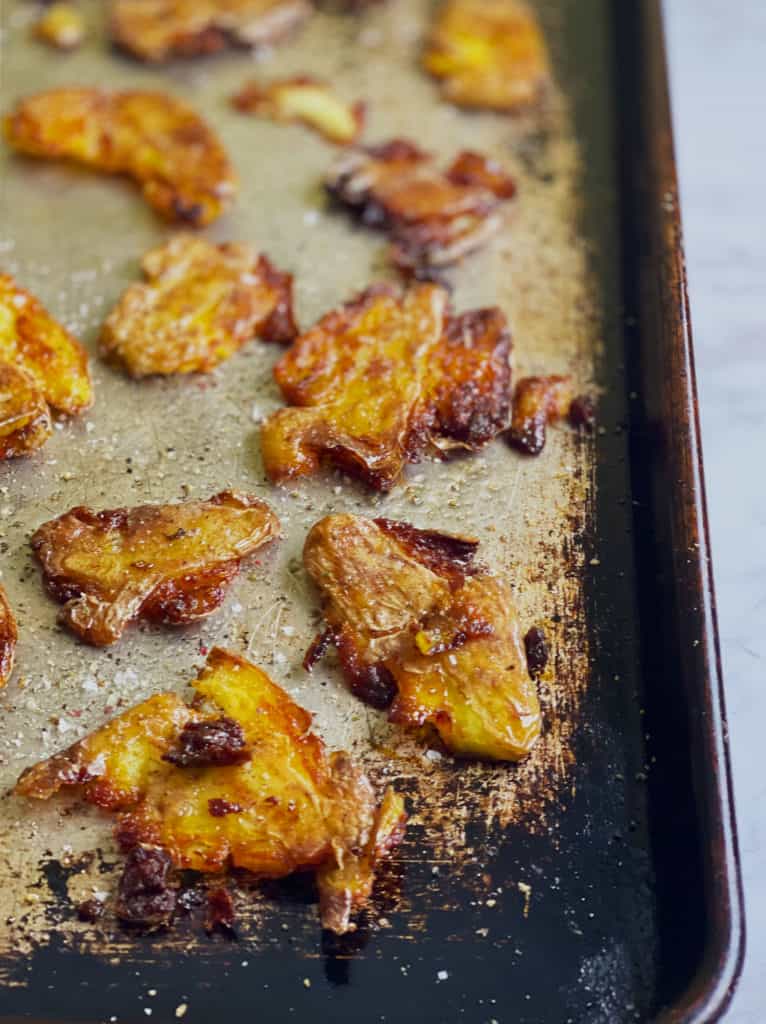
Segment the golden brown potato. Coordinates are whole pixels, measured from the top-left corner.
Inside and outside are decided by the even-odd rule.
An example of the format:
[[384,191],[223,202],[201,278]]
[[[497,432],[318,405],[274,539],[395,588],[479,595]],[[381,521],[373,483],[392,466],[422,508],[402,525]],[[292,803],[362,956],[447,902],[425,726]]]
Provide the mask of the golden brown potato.
[[18,637],[17,627],[15,619],[3,587],[0,584],[0,688],[4,687],[10,678],[11,673],[13,669],[15,650]]
[[311,0],[114,0],[111,10],[111,35],[116,44],[140,59],[149,62],[160,62],[175,56],[188,57],[214,53],[231,44],[250,47],[275,44],[298,27],[312,12]]
[[314,77],[303,75],[265,83],[250,81],[232,100],[234,106],[244,112],[282,122],[298,122],[314,129],[326,139],[340,145],[348,145],[357,141],[364,127],[365,104],[359,102],[352,104],[345,102],[334,93],[330,85]]
[[547,424],[566,417],[570,410],[574,397],[571,379],[565,376],[552,375],[543,377],[527,377],[518,382],[514,396],[511,426],[507,436],[509,443],[526,454],[537,455],[541,453],[545,445]]
[[292,276],[278,272],[264,256],[258,257],[249,245],[233,243],[216,245],[194,236],[181,235],[146,253],[141,264],[148,283],[131,284],[103,325],[100,350],[107,357],[121,363],[134,378],[154,374],[178,374],[209,371],[258,334],[266,341],[289,342],[297,332],[292,310]]
[[55,2],[46,8],[34,25],[34,34],[36,38],[55,48],[66,50],[74,49],[81,44],[85,35],[85,22],[81,11],[72,4],[64,2]]
[[514,113],[535,104],[541,99],[550,81],[550,66],[544,39],[535,15],[527,5],[517,0],[446,0],[436,18],[423,58],[425,69],[439,79],[444,98],[462,107],[481,108]]
[[388,490],[400,477],[403,467],[428,452],[442,455],[454,448],[479,450],[506,426],[509,414],[510,338],[504,315],[496,308],[468,312],[457,316],[450,314],[446,290],[424,283],[413,288],[403,297],[387,285],[371,288],[349,303],[325,315],[313,329],[299,337],[275,367],[275,376],[290,407],[276,412],[263,425],[261,439],[265,468],[273,481],[282,482],[316,472],[323,460],[333,463],[380,490]]
[[392,240],[392,260],[403,272],[421,277],[455,262],[485,243],[502,226],[499,205],[515,193],[515,184],[498,164],[472,151],[461,151],[445,173],[434,167],[432,156],[407,140],[396,139],[382,145],[355,149],[339,158],[325,179],[325,187],[332,198],[346,208],[365,225],[384,230]]
[[349,914],[368,898],[375,865],[401,839],[405,818],[402,800],[389,789],[378,809],[371,783],[343,752],[328,755],[320,738],[311,732],[311,715],[299,706],[258,667],[236,655],[216,647],[194,683],[196,699],[189,705],[172,693],[156,694],[58,755],[27,769],[17,782],[16,793],[45,800],[65,786],[78,786],[85,800],[118,814],[115,831],[122,848],[158,847],[167,852],[176,868],[215,873],[230,866],[245,869],[260,877],[278,878],[299,870],[320,869],[322,884],[335,898],[322,900],[323,925],[340,932],[351,930]]
[[50,90],[22,99],[4,123],[6,138],[17,151],[33,156],[71,160],[107,173],[128,175],[140,184],[146,201],[167,219],[201,227],[216,219],[229,205],[238,189],[235,173],[218,138],[201,117],[183,101],[161,92],[135,91],[108,93],[97,89],[70,87]]
[[38,300],[24,289],[18,286],[10,275],[0,274],[0,363],[10,364],[22,369],[31,376],[49,406],[56,411],[68,415],[74,415],[88,408],[94,402],[86,353],[76,340],[49,314]]
[[116,642],[131,621],[141,618],[173,625],[192,622],[208,615],[222,604],[228,585],[238,573],[240,561],[279,535],[279,521],[266,504],[250,496],[226,490],[208,500],[95,512],[80,506],[42,525],[32,537],[32,546],[42,566],[46,584],[53,597],[64,604],[60,619],[86,642],[102,647]]
[[[348,515],[330,515],[314,525],[304,546],[304,565],[321,592],[328,628],[323,641],[334,643],[352,692],[379,710],[390,706],[389,719],[410,727],[436,730],[445,746],[458,756],[517,761],[528,753],[541,731],[541,715],[535,687],[529,676],[519,628],[508,585],[473,565],[476,541],[414,528],[408,524]],[[310,652],[307,662],[309,669],[321,650]]]
[[25,371],[8,364],[0,363],[0,460],[27,454],[41,447],[53,431],[49,408],[44,396],[32,377]]

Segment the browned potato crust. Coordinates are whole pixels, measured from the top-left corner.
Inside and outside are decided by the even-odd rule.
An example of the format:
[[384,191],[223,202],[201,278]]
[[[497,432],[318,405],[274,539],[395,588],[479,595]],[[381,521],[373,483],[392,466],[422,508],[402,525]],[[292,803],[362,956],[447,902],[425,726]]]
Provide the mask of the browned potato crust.
[[53,431],[49,408],[42,393],[31,376],[25,371],[8,364],[0,363],[0,460],[28,454],[42,446]]
[[266,341],[289,342],[297,332],[292,309],[292,276],[278,272],[264,256],[257,256],[251,246],[236,243],[214,244],[193,236],[181,235],[145,254],[141,265],[148,282],[130,285],[104,324],[100,340],[102,354],[122,364],[134,378],[155,374],[178,374],[209,371],[258,334]]
[[425,69],[439,79],[444,98],[460,106],[514,113],[538,103],[550,83],[550,68],[545,42],[535,15],[528,5],[517,0],[446,0],[437,14],[423,58]]
[[201,227],[216,219],[229,205],[237,190],[236,176],[218,137],[199,115],[183,101],[161,92],[133,91],[109,93],[93,88],[69,88],[53,89],[22,99],[4,123],[6,138],[15,149],[31,156],[72,160],[106,173],[127,175],[138,182],[148,203],[167,219]]
[[304,547],[304,565],[321,592],[329,642],[335,643],[346,679],[355,695],[381,709],[390,704],[389,719],[411,727],[435,729],[445,746],[458,756],[517,761],[528,753],[540,734],[541,714],[535,687],[528,674],[519,626],[508,585],[473,565],[476,541],[418,529],[407,524],[348,515],[330,515],[312,527]]
[[42,566],[45,582],[53,597],[64,604],[60,619],[86,642],[102,647],[116,642],[130,622],[141,618],[173,625],[192,622],[210,614],[222,604],[229,583],[237,575],[241,560],[279,535],[279,521],[266,504],[249,495],[225,491],[208,500],[124,508],[99,512],[80,506],[42,525],[32,537],[32,546]]
[[16,622],[5,592],[0,584],[0,688],[4,687],[10,678],[13,668],[15,651],[18,635]]
[[[328,755],[320,738],[311,731],[311,715],[299,706],[258,667],[235,654],[216,647],[194,683],[197,698],[189,705],[172,693],[158,694],[124,713],[61,753],[26,770],[16,785],[17,794],[46,800],[64,787],[77,786],[85,800],[117,814],[116,836],[126,850],[143,843],[166,850],[177,868],[216,873],[229,866],[245,869],[260,877],[278,878],[299,870],[319,869],[323,925],[341,933],[353,929],[349,915],[369,898],[375,865],[401,838],[406,817],[402,798],[388,789],[379,808],[368,777],[343,752]],[[196,742],[194,763],[178,764],[176,752],[189,735],[219,737],[222,733],[238,737],[235,750]]]
[[301,75],[265,83],[254,80],[246,84],[240,92],[233,97],[233,105],[243,112],[282,122],[298,122],[312,128],[329,141],[341,145],[348,145],[357,141],[364,127],[365,103],[348,103],[336,95],[330,85],[313,76]]
[[568,415],[574,396],[571,379],[566,376],[524,377],[518,384],[514,395],[511,427],[507,435],[509,443],[526,454],[537,455],[541,453],[545,445],[547,424],[562,419]]
[[498,164],[473,151],[461,151],[445,173],[434,167],[433,156],[406,139],[395,139],[382,145],[355,149],[339,158],[325,178],[325,186],[332,198],[345,207],[365,225],[383,230],[391,237],[393,262],[405,273],[422,276],[456,262],[485,243],[501,227],[500,204],[515,193],[515,183]]
[[188,57],[214,53],[231,44],[252,47],[277,43],[301,24],[312,12],[311,0],[114,0],[111,10],[111,34],[115,43],[138,58],[148,62],[161,62],[175,56]]
[[33,30],[36,38],[57,49],[68,50],[76,48],[81,44],[85,35],[85,23],[82,13],[77,6],[66,2],[55,2],[48,6],[35,23]]
[[275,377],[291,407],[275,412],[263,425],[261,439],[265,468],[273,481],[280,482],[315,473],[323,460],[331,462],[383,491],[396,483],[406,463],[417,461],[423,453],[444,454],[455,448],[479,450],[508,424],[511,338],[503,314],[496,308],[451,315],[446,290],[428,283],[414,287],[403,297],[387,285],[371,288],[351,302],[327,314],[313,329],[299,337],[275,367]]

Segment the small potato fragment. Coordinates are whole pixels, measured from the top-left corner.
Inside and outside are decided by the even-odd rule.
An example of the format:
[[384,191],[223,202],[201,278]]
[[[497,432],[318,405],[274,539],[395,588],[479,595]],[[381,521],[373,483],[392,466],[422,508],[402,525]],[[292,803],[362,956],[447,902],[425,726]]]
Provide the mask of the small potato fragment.
[[4,687],[10,678],[13,669],[15,650],[18,638],[18,632],[16,622],[5,592],[0,584],[0,688]]
[[49,408],[44,396],[32,377],[24,371],[8,364],[0,363],[0,460],[25,455],[41,447],[52,433],[52,425]]
[[156,63],[175,57],[191,57],[215,53],[230,45],[249,47],[273,45],[291,33],[312,14],[311,0],[114,0],[111,9],[111,36],[117,45],[141,60]]
[[515,113],[538,103],[550,83],[550,66],[545,42],[536,16],[527,4],[514,0],[446,0],[437,15],[423,57],[424,68],[441,81],[441,90],[444,98],[459,106]]
[[83,16],[78,7],[66,2],[53,2],[35,22],[33,29],[35,37],[53,47],[64,50],[74,49],[82,43],[85,35],[85,24]]
[[[215,647],[193,685],[197,696],[189,705],[172,693],[158,694],[122,714],[65,751],[25,770],[16,784],[18,795],[47,800],[63,787],[76,786],[86,801],[117,814],[116,837],[125,850],[163,850],[176,868],[215,873],[234,866],[260,877],[279,878],[300,870],[319,869],[320,887],[332,885],[336,899],[321,906],[323,925],[341,933],[354,928],[349,915],[369,898],[375,866],[402,838],[406,816],[401,798],[389,788],[378,808],[375,792],[365,774],[342,752],[328,755],[320,738],[311,732],[311,717],[258,667],[233,653]],[[199,759],[193,764],[178,764],[172,756],[191,729],[215,728],[223,720],[233,725],[242,739],[244,756],[227,762]]]
[[141,264],[148,283],[131,284],[107,319],[102,330],[100,344],[102,355],[123,365],[131,376],[138,378],[154,374],[180,374],[209,371],[258,334],[266,341],[287,343],[297,334],[292,308],[292,276],[278,272],[263,254],[259,258],[250,246],[236,243],[214,244],[193,236],[181,235],[146,253]]
[[88,408],[94,402],[86,353],[76,340],[53,318],[36,298],[24,289],[18,286],[10,275],[0,273],[0,362],[19,368],[31,377],[47,403],[53,410],[68,415],[74,415]]
[[348,145],[357,141],[364,127],[365,105],[360,102],[350,104],[340,99],[333,91],[329,84],[311,76],[304,75],[262,83],[254,80],[246,84],[240,92],[233,97],[232,103],[240,111],[281,122],[299,122],[315,130],[327,140],[340,145]]
[[507,436],[509,444],[528,455],[538,455],[543,451],[546,440],[546,428],[548,424],[564,418],[568,415],[574,396],[571,379],[566,376],[553,375],[549,376],[523,378],[517,385],[514,397],[511,426]]
[[277,411],[262,425],[261,442],[266,472],[277,483],[316,473],[323,461],[328,461],[382,491],[395,485],[407,463],[416,462],[424,452],[444,456],[455,447],[478,451],[506,426],[509,411],[510,337],[504,315],[497,309],[477,310],[455,316],[449,311],[447,291],[433,284],[416,285],[403,296],[387,285],[371,288],[344,306],[325,315],[314,328],[299,337],[275,367],[275,377],[291,407]]
[[414,728],[436,730],[445,746],[457,756],[517,761],[528,754],[541,732],[541,714],[535,687],[529,676],[519,626],[508,585],[472,564],[477,544],[469,539],[416,529],[405,523],[347,515],[330,515],[312,527],[304,547],[304,565],[321,592],[328,633],[337,648],[341,666],[353,692],[364,700],[369,686],[377,693],[381,674],[393,682],[389,720]]
[[338,159],[325,178],[325,186],[330,196],[366,226],[382,229],[391,238],[393,263],[405,274],[422,278],[460,260],[464,256],[482,246],[502,225],[499,206],[515,194],[515,182],[497,163],[473,151],[461,151],[445,173],[434,167],[433,156],[406,139],[394,139],[382,145],[353,149]]
[[216,219],[229,205],[237,190],[236,176],[217,136],[199,115],[183,101],[164,93],[144,91],[106,92],[93,88],[57,88],[22,99],[4,121],[6,140],[19,152],[38,157],[68,159],[109,174],[125,174],[140,183],[145,200],[167,219],[201,227]]
[[83,640],[97,646],[114,644],[131,621],[141,618],[172,625],[189,623],[210,614],[222,604],[229,583],[236,577],[241,560],[279,535],[279,521],[266,504],[251,496],[226,490],[208,500],[95,512],[82,506],[42,525],[32,537],[32,546],[42,566],[46,586],[53,597],[64,604],[60,619]]

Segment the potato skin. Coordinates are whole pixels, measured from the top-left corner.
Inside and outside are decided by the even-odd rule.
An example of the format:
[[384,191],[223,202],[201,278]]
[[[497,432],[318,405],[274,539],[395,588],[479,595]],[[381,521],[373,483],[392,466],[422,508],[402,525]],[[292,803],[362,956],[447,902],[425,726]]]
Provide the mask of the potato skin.
[[217,136],[199,115],[183,101],[166,93],[135,90],[109,93],[96,88],[57,88],[22,99],[4,121],[6,140],[19,152],[38,157],[72,160],[105,173],[127,175],[141,185],[145,200],[166,219],[199,228],[213,222],[229,205],[238,190],[236,175]]
[[6,594],[2,586],[0,584],[0,688],[4,687],[10,678],[13,669],[15,652],[18,636],[17,625]]
[[279,535],[279,521],[267,505],[254,497],[226,490],[205,501],[190,501],[169,505],[150,505],[97,512],[80,506],[42,525],[32,537],[32,546],[42,566],[45,582],[51,595],[64,605],[60,619],[83,640],[97,646],[107,646],[119,639],[129,622],[142,618],[173,625],[192,622],[208,615],[222,604],[228,584],[237,574],[241,560]]
[[330,84],[310,75],[298,75],[265,83],[255,80],[249,81],[232,99],[233,106],[240,111],[280,122],[301,123],[314,130],[328,141],[338,145],[351,145],[358,140],[364,128],[365,116],[365,103],[347,103],[335,94]]
[[506,438],[513,447],[527,455],[539,455],[545,447],[547,425],[568,416],[573,402],[574,394],[571,378],[567,376],[549,375],[522,378],[518,384],[514,395],[511,424]]

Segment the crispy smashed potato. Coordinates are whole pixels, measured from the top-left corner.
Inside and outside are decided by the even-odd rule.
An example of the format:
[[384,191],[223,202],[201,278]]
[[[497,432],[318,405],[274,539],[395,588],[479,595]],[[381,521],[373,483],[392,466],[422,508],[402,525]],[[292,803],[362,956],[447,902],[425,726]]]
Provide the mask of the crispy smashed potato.
[[325,187],[332,198],[346,208],[365,225],[385,230],[391,240],[393,263],[404,272],[424,276],[426,271],[446,267],[483,245],[501,226],[500,204],[515,194],[515,183],[498,164],[472,151],[461,152],[445,173],[433,165],[433,157],[407,140],[396,139],[379,146],[355,149],[339,158],[325,179]]
[[[341,752],[328,755],[320,738],[311,731],[311,715],[298,705],[258,667],[236,655],[216,647],[193,685],[197,695],[190,705],[172,693],[156,694],[58,755],[25,770],[16,786],[17,794],[46,800],[65,786],[78,786],[86,801],[118,814],[115,832],[122,847],[128,850],[157,847],[167,852],[176,868],[216,873],[229,866],[244,869],[260,877],[279,878],[300,870],[319,869],[323,925],[341,933],[353,929],[349,915],[368,899],[375,865],[402,838],[405,816],[402,798],[388,790],[379,808],[368,778]],[[228,732],[237,735],[236,759],[221,760],[221,745],[197,743],[198,757],[190,764],[178,764],[173,757],[190,731],[218,736],[226,722]]]
[[0,363],[0,460],[25,455],[41,447],[52,433],[52,425],[49,407],[42,393],[33,378],[24,371],[8,364]]
[[535,687],[529,676],[519,626],[508,585],[473,565],[477,542],[382,519],[374,520],[351,515],[330,515],[312,527],[304,547],[304,565],[321,592],[328,630],[324,637],[336,646],[345,677],[355,695],[379,708],[384,704],[378,700],[386,680],[389,684],[390,720],[414,728],[436,730],[445,746],[457,756],[517,761],[528,753],[541,732],[541,714]]
[[261,439],[265,469],[276,483],[315,473],[325,460],[364,480],[369,486],[385,491],[394,485],[406,464],[417,461],[425,452],[444,456],[454,447],[477,451],[507,426],[509,411],[510,337],[504,315],[496,307],[454,315],[449,311],[447,291],[435,285],[421,283],[402,296],[389,286],[373,287],[349,303],[325,315],[313,329],[299,337],[274,368],[276,379],[290,407],[275,412],[263,425]]
[[131,284],[105,322],[100,341],[102,354],[122,364],[134,378],[155,374],[178,374],[209,371],[258,334],[266,341],[289,342],[297,333],[292,310],[292,276],[278,272],[264,256],[257,257],[250,245],[231,243],[216,245],[194,236],[182,235],[146,253],[141,264],[148,283]]
[[5,120],[6,140],[21,153],[39,157],[68,159],[110,174],[125,174],[140,183],[146,201],[168,220],[184,222],[198,228],[211,222],[227,208],[236,193],[237,179],[219,139],[200,116],[183,101],[161,92],[135,91],[109,93],[93,88],[58,88],[25,98]]
[[312,12],[311,0],[113,0],[110,33],[115,44],[146,62],[161,62],[175,56],[188,57],[215,53],[229,45],[253,47],[277,43],[301,24]]
[[444,98],[459,106],[490,109],[502,112],[518,112],[539,102],[550,82],[550,67],[545,42],[535,15],[527,5],[517,0],[446,0],[437,16],[423,58],[425,69],[439,79]]
[[20,368],[32,377],[48,405],[54,410],[66,415],[74,415],[88,408],[94,402],[86,353],[76,340],[49,314],[38,300],[23,288],[19,287],[9,275],[0,274],[0,361]]
[[15,650],[18,637],[17,625],[12,611],[3,587],[0,584],[0,688],[4,687],[10,678],[11,673],[13,669]]
[[78,47],[83,41],[85,34],[85,24],[83,16],[78,7],[66,2],[55,2],[48,7],[35,23],[33,30],[36,38],[58,49],[69,50]]
[[238,110],[282,122],[299,122],[315,130],[327,140],[340,145],[348,145],[357,141],[364,127],[365,104],[359,102],[350,104],[337,97],[330,85],[314,77],[305,75],[273,81],[267,84],[252,80],[232,99],[233,104]]
[[188,623],[209,615],[222,604],[228,585],[238,573],[240,561],[279,535],[279,521],[267,505],[254,497],[226,490],[206,501],[191,500],[177,504],[149,505],[98,512],[80,506],[42,525],[32,537],[32,547],[41,563],[47,588],[54,598],[64,604],[60,620],[87,642],[102,647],[116,642],[130,622],[140,618],[172,625]]
[[514,396],[511,426],[507,436],[510,444],[527,455],[539,455],[544,448],[546,440],[546,428],[548,424],[564,418],[568,415],[574,396],[570,377],[551,375],[553,376],[523,378],[518,384]]

